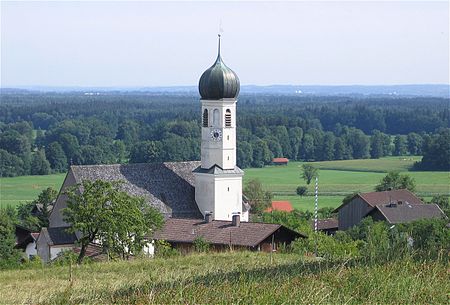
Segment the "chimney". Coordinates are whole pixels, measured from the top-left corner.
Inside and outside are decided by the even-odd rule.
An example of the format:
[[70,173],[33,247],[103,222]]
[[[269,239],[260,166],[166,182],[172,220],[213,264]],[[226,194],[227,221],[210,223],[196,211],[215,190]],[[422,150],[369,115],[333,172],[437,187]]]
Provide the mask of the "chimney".
[[205,211],[205,221],[206,223],[210,223],[212,220],[212,212],[208,211]]
[[239,227],[240,225],[240,215],[238,214],[233,214],[232,217],[232,226]]

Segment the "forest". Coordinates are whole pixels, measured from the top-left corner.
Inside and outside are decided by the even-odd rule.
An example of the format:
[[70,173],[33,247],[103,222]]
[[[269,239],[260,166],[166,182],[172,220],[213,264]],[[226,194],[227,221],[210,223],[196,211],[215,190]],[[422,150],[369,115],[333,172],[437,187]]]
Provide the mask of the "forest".
[[[200,136],[201,116],[200,103],[197,95],[135,92],[69,93],[23,91],[13,90],[2,93],[0,108],[0,176],[41,175],[58,172],[65,172],[70,165],[74,165],[200,160]],[[450,170],[449,99],[429,97],[370,96],[334,97],[257,94],[244,94],[239,97],[237,112],[237,144],[238,164],[241,168],[260,167],[271,163],[272,157],[286,157],[291,160],[314,161],[377,158],[392,155],[423,155],[422,161],[416,164],[416,168],[422,170]]]

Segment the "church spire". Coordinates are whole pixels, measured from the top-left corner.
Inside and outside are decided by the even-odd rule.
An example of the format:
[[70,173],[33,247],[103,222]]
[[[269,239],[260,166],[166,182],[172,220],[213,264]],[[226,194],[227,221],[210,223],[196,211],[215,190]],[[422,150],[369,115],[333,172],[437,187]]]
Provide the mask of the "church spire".
[[221,54],[220,56],[221,46],[221,36],[222,35],[218,34],[218,58],[220,58]]

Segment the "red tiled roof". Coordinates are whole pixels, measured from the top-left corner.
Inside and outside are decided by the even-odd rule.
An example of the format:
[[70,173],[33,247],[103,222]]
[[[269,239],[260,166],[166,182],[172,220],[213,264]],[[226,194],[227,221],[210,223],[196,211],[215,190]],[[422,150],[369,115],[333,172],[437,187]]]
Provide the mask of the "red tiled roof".
[[373,207],[377,205],[390,203],[392,201],[394,202],[401,201],[405,203],[416,204],[424,204],[421,200],[408,190],[404,189],[387,191],[378,192],[362,193],[358,195],[371,206]]
[[295,236],[293,239],[299,237],[306,237],[306,236],[288,229],[281,225],[277,224],[261,223],[245,222],[241,222],[239,227],[233,226],[230,221],[224,221],[214,220],[208,223],[201,219],[185,219],[169,218],[161,229],[155,232],[153,238],[156,240],[165,240],[169,242],[188,243],[192,243],[196,238],[201,237],[212,244],[223,245],[228,245],[230,244],[239,246],[254,247],[258,245],[268,237],[279,229],[288,231]]
[[294,210],[290,202],[288,201],[272,201],[272,206],[266,209],[265,212],[270,212],[273,210],[278,211],[291,212]]
[[289,162],[289,159],[285,158],[273,158],[272,161],[274,163],[282,163]]

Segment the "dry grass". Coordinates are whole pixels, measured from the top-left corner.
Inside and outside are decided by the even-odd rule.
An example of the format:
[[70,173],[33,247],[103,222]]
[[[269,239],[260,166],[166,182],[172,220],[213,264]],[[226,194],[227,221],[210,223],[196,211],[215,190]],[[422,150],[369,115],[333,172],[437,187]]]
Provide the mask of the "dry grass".
[[239,253],[203,254],[168,259],[138,260],[127,262],[98,263],[74,268],[73,274],[74,282],[69,282],[69,267],[48,267],[39,269],[4,271],[0,272],[0,303],[22,304],[27,303],[68,304],[131,303],[137,304],[150,303],[269,303],[347,303],[354,304],[369,303],[424,304],[449,302],[450,280],[448,266],[442,263],[434,262],[420,263],[409,260],[389,263],[385,265],[364,266],[355,263],[323,262],[312,261],[293,254],[276,254],[272,265],[268,254],[243,252]]

